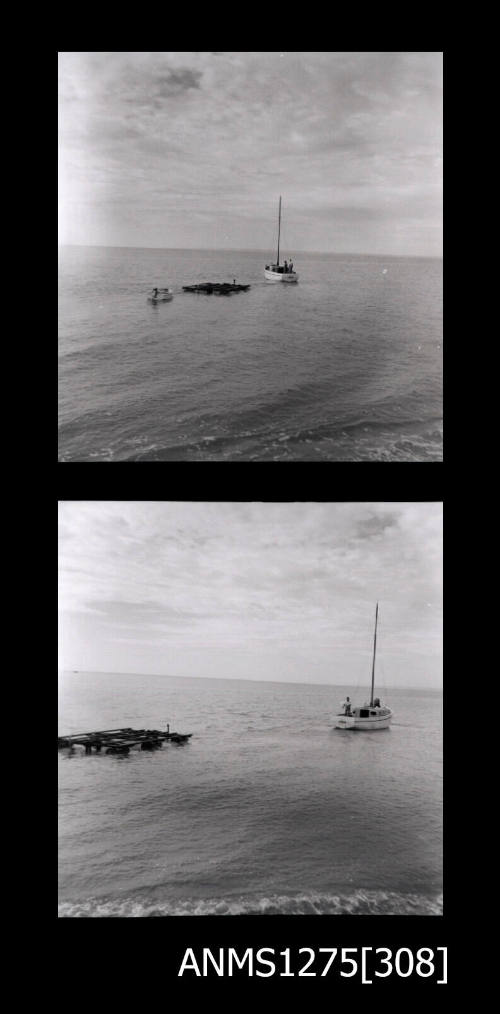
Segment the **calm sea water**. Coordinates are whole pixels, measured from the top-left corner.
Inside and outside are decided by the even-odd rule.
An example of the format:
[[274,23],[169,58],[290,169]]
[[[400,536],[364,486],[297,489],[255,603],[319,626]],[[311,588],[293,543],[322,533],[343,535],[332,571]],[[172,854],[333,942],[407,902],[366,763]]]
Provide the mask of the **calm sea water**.
[[113,674],[67,673],[60,675],[60,734],[123,726],[161,728],[169,721],[171,730],[194,733],[186,745],[167,744],[153,753],[134,751],[127,757],[59,751],[60,820],[60,916],[138,916],[277,913],[434,914],[441,913],[442,865],[442,716],[440,692],[399,689],[383,695],[396,712],[391,729],[372,733],[347,732],[331,728],[340,702],[352,688],[329,686]]
[[[306,254],[294,253],[294,263],[301,279],[296,286],[266,284],[262,271],[270,253],[69,247],[60,249],[60,287],[59,455],[61,460],[289,460],[418,461],[442,459],[442,262],[438,259]],[[230,280],[251,284],[251,290],[226,297],[182,293],[182,284]],[[152,285],[173,287],[174,301],[154,306],[145,300]]]

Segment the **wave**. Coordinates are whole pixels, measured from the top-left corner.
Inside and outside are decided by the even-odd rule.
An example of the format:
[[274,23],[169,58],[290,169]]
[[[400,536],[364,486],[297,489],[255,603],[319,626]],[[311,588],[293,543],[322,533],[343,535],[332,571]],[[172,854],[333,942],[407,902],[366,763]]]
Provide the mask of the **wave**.
[[349,895],[310,893],[290,896],[277,894],[258,898],[242,896],[225,899],[195,899],[155,901],[142,897],[106,898],[91,898],[81,901],[61,902],[59,906],[59,917],[85,918],[92,917],[134,917],[259,915],[441,915],[443,910],[442,894],[428,896],[412,893],[403,893],[387,891],[373,891],[360,889]]
[[335,460],[336,453],[351,460],[377,459],[421,460],[430,456],[440,460],[442,444],[442,420],[430,418],[424,423],[416,422],[410,418],[389,423],[385,421],[361,419],[335,424],[330,421],[305,428],[286,429],[285,424],[273,426],[272,421],[249,429],[247,418],[243,429],[238,427],[238,418],[235,412],[232,432],[215,433],[197,436],[191,435],[185,440],[171,443],[152,442],[146,447],[122,447],[120,457],[126,461],[169,460],[186,460],[190,458],[239,457],[254,460],[268,457],[299,460],[310,455],[312,447],[328,460]]
[[[332,407],[328,384],[304,382],[279,393],[260,394],[257,400],[222,413],[207,411],[197,415],[184,425],[180,419],[164,419],[151,409],[151,419],[142,433],[137,428],[143,418],[136,403],[120,403],[117,408],[95,409],[89,408],[77,418],[65,419],[59,427],[60,460],[172,461],[181,460],[304,460],[321,458],[327,460],[442,460],[442,417],[430,411],[422,419],[421,406],[408,404],[404,410],[393,398],[373,406],[350,411],[335,411]],[[82,446],[82,426],[85,433],[85,447]],[[94,449],[90,451],[89,438],[93,441]]]

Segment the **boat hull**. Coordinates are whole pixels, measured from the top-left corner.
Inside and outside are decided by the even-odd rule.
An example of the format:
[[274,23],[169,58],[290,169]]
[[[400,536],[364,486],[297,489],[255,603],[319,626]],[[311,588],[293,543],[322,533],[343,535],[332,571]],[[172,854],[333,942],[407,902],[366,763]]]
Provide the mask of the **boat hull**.
[[149,302],[154,303],[167,301],[171,301],[173,298],[173,293],[168,290],[158,290],[158,295],[156,296],[152,294],[148,295],[147,300]]
[[392,717],[392,711],[391,713],[380,716],[372,716],[365,718],[354,716],[338,715],[334,728],[349,730],[354,730],[375,731],[379,729],[387,729],[390,725]]
[[266,280],[273,282],[295,283],[298,282],[299,277],[296,272],[291,272],[287,273],[283,272],[276,272],[266,268],[264,272]]

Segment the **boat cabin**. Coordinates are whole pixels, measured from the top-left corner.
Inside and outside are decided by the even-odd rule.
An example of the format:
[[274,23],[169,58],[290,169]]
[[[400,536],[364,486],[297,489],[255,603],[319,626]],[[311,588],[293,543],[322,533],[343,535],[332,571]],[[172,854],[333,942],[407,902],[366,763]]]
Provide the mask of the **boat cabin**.
[[391,714],[390,709],[382,706],[375,706],[366,705],[362,707],[355,707],[351,712],[352,716],[358,718],[367,718],[372,717],[379,718],[387,716]]
[[285,271],[284,265],[274,264],[266,264],[264,269],[272,271],[276,273],[285,274],[295,274],[294,269]]

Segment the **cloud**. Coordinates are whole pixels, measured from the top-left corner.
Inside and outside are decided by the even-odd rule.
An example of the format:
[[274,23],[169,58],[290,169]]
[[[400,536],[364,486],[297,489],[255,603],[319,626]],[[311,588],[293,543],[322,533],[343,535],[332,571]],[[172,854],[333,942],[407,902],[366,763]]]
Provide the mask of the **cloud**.
[[200,81],[202,77],[202,71],[186,69],[172,70],[160,76],[156,82],[157,93],[161,96],[168,97],[179,94],[187,90],[200,87]]
[[[441,186],[441,55],[437,53],[205,53],[60,53],[60,119],[61,187],[64,197],[61,222],[64,233],[75,236],[74,211],[82,199],[92,206],[94,188],[109,168],[115,172],[88,222],[93,235],[116,229],[106,203],[117,199],[125,210],[133,194],[141,209],[136,225],[130,225],[130,244],[148,245],[159,220],[175,246],[205,245],[192,212],[203,212],[214,225],[220,220],[222,204],[230,197],[232,246],[254,245],[252,222],[268,228],[271,203],[274,210],[277,193],[285,193],[290,224],[297,227],[296,249],[302,236],[309,249],[324,249],[332,230],[321,218],[321,210],[352,205],[352,191],[360,189],[358,236],[363,236],[363,214],[372,219],[385,198],[405,187],[404,201],[430,200],[434,222],[441,223],[432,188]],[[300,230],[301,216],[313,216],[315,207],[320,211],[308,236]],[[393,206],[392,216],[398,217],[400,208]]]
[[[375,600],[381,600],[386,650],[390,653],[439,653],[441,632],[441,508],[440,504],[346,503],[119,503],[71,502],[61,504],[61,606],[65,630],[85,630],[95,642],[133,638],[148,654],[152,642],[181,655],[210,647],[224,655],[265,645],[265,653],[307,652],[316,669],[326,665],[327,654],[346,649],[356,654],[369,652]],[[114,668],[128,668],[123,658]]]

